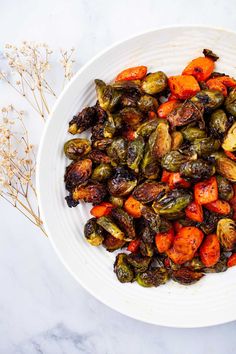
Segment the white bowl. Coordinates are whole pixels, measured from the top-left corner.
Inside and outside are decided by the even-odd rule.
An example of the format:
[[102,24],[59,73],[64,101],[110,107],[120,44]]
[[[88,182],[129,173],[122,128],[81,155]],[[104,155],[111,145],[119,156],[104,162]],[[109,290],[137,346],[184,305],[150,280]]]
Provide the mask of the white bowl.
[[124,314],[137,319],[154,324],[177,327],[197,327],[213,325],[231,321],[236,319],[236,267],[229,269],[226,273],[208,275],[196,284],[186,287],[171,281],[166,285],[155,288],[143,288],[135,284],[120,284],[113,273],[114,254],[106,252],[102,247],[92,247],[83,239],[83,227],[89,216],[89,206],[83,203],[72,209],[68,208],[64,199],[66,194],[63,179],[65,168],[68,163],[63,154],[63,143],[71,137],[67,132],[68,123],[74,114],[84,107],[95,103],[94,79],[98,78],[109,81],[124,68],[139,65],[147,65],[150,71],[162,70],[169,75],[180,73],[185,66],[191,59],[201,55],[203,48],[210,48],[220,56],[220,60],[216,63],[216,70],[236,76],[235,62],[236,58],[236,34],[224,30],[202,27],[172,27],[148,32],[127,40],[112,47],[98,55],[81,69],[62,93],[55,106],[46,127],[41,143],[38,161],[37,180],[40,208],[47,232],[54,247],[62,262],[84,288],[103,303]]

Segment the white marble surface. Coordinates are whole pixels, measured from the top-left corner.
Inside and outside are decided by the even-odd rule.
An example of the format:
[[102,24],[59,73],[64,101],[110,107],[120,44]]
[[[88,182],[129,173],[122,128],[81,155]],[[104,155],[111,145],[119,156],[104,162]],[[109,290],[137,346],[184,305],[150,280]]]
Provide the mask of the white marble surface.
[[[164,328],[150,325],[133,320],[113,311],[100,303],[79,286],[61,264],[48,241],[13,209],[0,200],[0,218],[1,222],[0,243],[0,354],[34,354],[38,353],[49,354],[75,353],[96,354],[155,354],[210,354],[235,353],[236,339],[236,322],[211,328],[186,330]],[[151,28],[177,24],[204,24],[236,30],[235,13],[236,5],[234,0],[200,0],[196,1],[182,0],[145,0],[121,0],[117,1],[101,0],[96,1],[88,0],[2,0],[0,10],[0,50],[5,42],[18,42],[25,39],[30,40],[46,41],[54,47],[65,47],[74,46],[79,49],[78,62],[80,66],[102,49],[116,41]],[[1,83],[0,88],[1,105],[14,101],[18,106],[24,107],[17,97]],[[38,123],[32,129],[32,137],[35,142],[39,141],[42,124]]]

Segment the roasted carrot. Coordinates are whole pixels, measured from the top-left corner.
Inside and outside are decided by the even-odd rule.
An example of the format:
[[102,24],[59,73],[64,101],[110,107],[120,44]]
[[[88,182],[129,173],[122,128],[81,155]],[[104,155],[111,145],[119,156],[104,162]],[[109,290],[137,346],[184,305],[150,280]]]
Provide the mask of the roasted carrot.
[[164,169],[162,173],[161,182],[169,183],[167,182],[169,182],[169,178],[171,174],[172,173],[165,170]]
[[160,105],[157,111],[159,117],[162,118],[166,118],[168,115],[170,113],[176,108],[178,107],[180,103],[179,102],[178,100],[170,100],[165,102]]
[[218,190],[216,178],[215,176],[214,176],[209,179],[201,182],[198,182],[194,187],[194,194],[195,200],[197,203],[202,205],[210,203],[216,201],[218,198]]
[[180,76],[175,76],[169,77],[168,81],[171,92],[173,94],[179,99],[185,99],[189,98],[193,96],[198,92],[200,91],[200,87],[197,81],[193,76],[189,75],[178,75]]
[[236,80],[231,77],[224,75],[226,76],[222,76],[216,78],[227,87],[236,87]]
[[133,253],[137,253],[139,247],[141,242],[140,240],[134,240],[130,241],[128,246],[127,249],[129,251]]
[[131,196],[125,201],[124,205],[124,209],[128,212],[127,213],[135,218],[137,218],[141,217],[141,210],[143,205],[137,200],[132,196]]
[[108,215],[113,207],[113,205],[111,203],[107,202],[102,202],[102,203],[93,207],[90,212],[94,217],[98,218],[102,216]]
[[175,220],[173,224],[175,233],[178,233],[179,232],[182,227],[183,229],[183,226],[180,222],[176,221]]
[[234,161],[236,161],[236,157],[233,152],[228,151],[224,150],[225,153],[228,157]]
[[205,238],[200,248],[199,252],[200,254],[200,258],[203,264],[207,267],[211,267],[215,265],[219,260],[220,256],[220,244],[218,238],[216,234],[210,234],[205,237]]
[[129,128],[130,129],[126,129],[128,130],[124,131],[122,135],[123,135],[123,137],[130,141],[133,141],[134,140],[136,136],[135,135],[135,131]]
[[228,215],[230,213],[231,209],[230,205],[227,201],[218,199],[218,200],[215,201],[204,205],[207,209],[213,212],[223,215]]
[[236,184],[233,185],[234,194],[233,198],[230,199],[230,204],[233,210],[233,215],[232,217],[235,221],[236,219]]
[[212,74],[215,65],[213,60],[207,57],[199,57],[192,60],[183,71],[182,74],[185,75],[191,75],[195,77],[198,81],[204,81]]
[[174,100],[174,101],[178,100],[178,97],[175,95],[171,93],[168,97],[168,101],[170,101]]
[[216,90],[222,92],[225,97],[227,96],[227,89],[225,85],[220,81],[218,77],[210,79],[206,82],[206,84],[210,90],[211,89]]
[[146,76],[147,72],[147,67],[145,66],[139,66],[130,68],[124,70],[118,74],[115,80],[116,82],[119,81],[136,80],[140,80],[144,78]]
[[179,172],[173,173],[175,172],[171,172],[168,181],[168,183],[171,189],[178,188],[188,188],[190,187],[190,183],[183,178],[181,177]]
[[235,266],[236,264],[236,253],[233,253],[229,258],[227,262],[227,266],[230,267]]
[[167,251],[171,246],[173,242],[174,238],[174,229],[172,228],[166,232],[161,233],[157,233],[155,237],[155,242],[157,249],[159,253],[163,253]]
[[156,119],[157,118],[157,114],[153,111],[149,111],[148,114],[148,118],[149,120]]
[[194,201],[195,202],[190,203],[185,210],[186,216],[190,219],[197,222],[203,222],[204,217],[203,216],[203,211],[202,206]]

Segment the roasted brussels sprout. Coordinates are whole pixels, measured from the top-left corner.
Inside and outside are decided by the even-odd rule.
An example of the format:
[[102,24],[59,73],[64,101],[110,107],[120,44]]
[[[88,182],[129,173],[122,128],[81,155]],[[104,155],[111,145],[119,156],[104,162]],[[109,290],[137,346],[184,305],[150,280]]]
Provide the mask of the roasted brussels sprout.
[[173,150],[175,151],[171,151],[164,156],[161,161],[161,165],[163,169],[173,172],[178,172],[183,164],[191,160],[192,159],[196,158],[196,156],[188,154],[184,154],[176,150],[177,151]]
[[84,227],[84,234],[86,239],[90,244],[94,246],[98,246],[101,245],[104,239],[104,230],[98,224],[97,225],[96,218],[90,218],[86,223]]
[[113,208],[111,211],[111,215],[114,220],[122,231],[124,231],[126,240],[134,239],[136,236],[136,235],[133,218],[126,212],[121,208]]
[[149,147],[153,157],[160,159],[171,150],[171,137],[169,133],[169,127],[168,123],[164,120],[161,120],[158,125],[156,129],[150,136],[148,141]]
[[[139,235],[144,242],[144,243],[151,244],[154,242],[154,235],[149,226],[149,225],[144,226],[146,227],[141,228],[141,230],[139,230]],[[144,221],[145,219],[145,224],[147,224],[147,222],[145,218]]]
[[171,150],[176,150],[180,148],[183,142],[183,135],[180,131],[176,131],[171,133]]
[[199,257],[195,257],[190,261],[189,261],[184,264],[186,268],[196,271],[202,270],[205,266],[204,265],[201,261]]
[[236,151],[236,122],[235,122],[228,131],[227,134],[224,139],[222,146],[223,149],[227,151]]
[[95,163],[101,164],[99,163],[107,164],[111,162],[111,160],[109,156],[108,156],[103,152],[99,150],[94,149],[89,153],[88,158],[89,158]]
[[142,82],[142,90],[146,93],[152,95],[154,95],[161,92],[166,89],[168,81],[167,82],[167,77],[163,72],[159,71],[158,72],[149,74],[145,78]]
[[95,141],[94,140],[92,144],[93,148],[100,150],[106,150],[107,147],[111,144],[113,140],[109,138],[103,138],[105,139],[100,139]]
[[224,96],[220,91],[207,89],[206,90],[202,90],[196,94],[196,95],[191,98],[191,101],[195,103],[199,103],[203,104],[205,112],[208,113],[209,113],[218,108],[223,104],[224,100]]
[[152,206],[155,212],[160,215],[168,218],[168,216],[172,216],[186,208],[188,204],[192,201],[192,196],[191,192],[185,190],[179,189],[173,189],[173,190],[166,193],[165,194],[161,193],[154,202]]
[[142,240],[139,247],[140,252],[142,256],[152,257],[154,253],[154,245],[153,243],[145,242]]
[[68,141],[64,144],[64,152],[67,157],[72,160],[77,160],[85,155],[86,155],[91,151],[91,147],[90,142],[86,139],[82,139],[78,138],[76,139],[72,139]]
[[119,281],[122,283],[132,282],[132,281],[134,278],[134,273],[131,266],[129,265],[127,261],[127,256],[125,253],[121,253],[117,255],[116,258],[114,265],[114,271]]
[[189,161],[185,163],[180,166],[180,175],[183,177],[188,178],[194,181],[198,181],[207,179],[211,177],[215,172],[215,166],[211,163],[201,159],[198,159],[193,161]]
[[206,138],[205,137],[207,136],[206,131],[199,128],[191,125],[190,123],[188,126],[184,127],[181,131],[184,137],[184,139],[188,140],[188,141],[192,142],[196,139]]
[[171,278],[175,281],[181,284],[185,285],[189,285],[194,283],[200,280],[204,275],[204,273],[197,271],[193,271],[187,268],[179,268],[181,269],[176,270],[171,273]]
[[200,103],[195,103],[189,100],[186,100],[185,102],[170,113],[167,117],[168,120],[172,128],[178,126],[184,126],[190,123],[194,122],[198,123],[199,127],[204,130],[205,124],[203,117],[203,113],[204,109],[202,104]]
[[107,149],[107,153],[111,160],[113,165],[122,165],[126,164],[127,154],[127,149],[128,145],[126,140],[120,137],[116,137],[118,138],[114,138],[112,142],[108,148]]
[[149,179],[157,179],[158,176],[160,171],[158,160],[153,156],[148,145],[146,145],[145,151],[143,159],[141,163],[141,168],[143,176]]
[[111,196],[110,198],[110,202],[116,207],[122,207],[124,203],[124,202],[123,198],[119,197],[117,197]]
[[142,112],[146,113],[150,111],[156,111],[158,107],[158,103],[157,99],[149,95],[144,95],[142,96],[141,96],[138,102],[138,106],[139,108]]
[[219,214],[218,214],[210,212],[206,209],[204,209],[204,222],[199,225],[200,229],[206,234],[211,234],[215,232],[216,230],[217,225],[218,221],[223,217]]
[[121,81],[117,81],[111,84],[112,87],[120,92],[127,95],[134,96],[139,98],[139,94],[140,96],[142,92],[141,87],[141,81],[139,80],[125,80]]
[[143,157],[144,148],[145,146],[144,139],[140,136],[138,137],[132,141],[130,141],[128,145],[127,156],[127,166],[131,169],[138,173],[139,169],[139,165]]
[[148,203],[154,201],[159,194],[160,193],[164,191],[168,191],[169,190],[169,186],[165,183],[153,181],[145,181],[145,182],[139,185],[134,189],[133,194],[133,195],[136,199],[142,203]]
[[221,109],[217,109],[211,114],[209,124],[210,134],[217,138],[222,138],[226,132],[230,125],[230,123],[225,112]]
[[106,180],[111,177],[112,173],[112,169],[110,164],[106,164],[102,163],[101,164],[94,168],[92,175],[92,179],[100,182]]
[[123,247],[126,243],[126,241],[125,240],[121,240],[112,236],[113,235],[108,234],[107,236],[106,234],[104,241],[103,240],[103,245],[106,249],[108,252],[112,252]]
[[138,128],[139,125],[142,120],[143,117],[141,112],[135,108],[130,107],[126,107],[121,110],[120,113],[119,113],[124,122],[131,127],[135,129]]
[[132,172],[129,171],[123,168],[116,168],[115,174],[114,175],[108,182],[108,189],[110,194],[114,196],[122,197],[128,195],[134,189],[137,184],[137,180]]
[[92,133],[91,138],[92,142],[95,142],[97,140],[101,140],[105,138],[104,130],[105,128],[105,123],[98,123],[96,124],[92,127],[91,132]]
[[160,218],[160,221],[159,232],[162,233],[168,232],[172,227],[172,223],[164,218]]
[[159,268],[157,269],[149,270],[143,273],[138,274],[136,278],[137,283],[142,286],[145,287],[156,287],[160,285],[164,284],[168,281],[169,275],[168,277],[168,273],[165,268]]
[[227,251],[231,251],[235,248],[236,244],[236,224],[234,220],[227,218],[226,218],[219,220],[219,221],[217,225],[217,235],[219,239],[221,246]]
[[72,197],[74,201],[84,200],[85,202],[90,203],[98,204],[102,202],[105,197],[107,193],[107,191],[106,186],[100,183],[96,182],[91,182],[86,185],[82,185],[75,188],[72,192]]
[[233,198],[234,194],[233,188],[231,184],[225,177],[217,175],[219,176],[215,177],[217,178],[218,192],[219,199],[222,199],[228,201]]
[[[159,228],[161,223],[160,216],[154,212],[152,208],[150,207],[144,206],[142,209],[142,215],[147,222],[148,222],[148,226],[151,231],[156,233],[159,232]],[[148,241],[150,244],[150,240],[149,235],[145,234],[146,235],[142,235],[142,239],[146,242]]]
[[160,121],[160,119],[154,119],[147,121],[141,124],[138,128],[136,132],[136,133],[144,138],[149,137],[151,133],[155,131]]
[[96,108],[92,107],[86,107],[77,115],[73,117],[73,118],[69,123],[69,132],[74,135],[77,134],[81,133],[89,128],[95,124],[97,119],[97,113]]
[[232,90],[227,97],[225,101],[225,108],[227,112],[231,114],[235,117],[236,117],[236,88],[232,89]]
[[150,263],[151,259],[150,257],[133,254],[129,254],[126,259],[129,264],[134,268],[135,273],[142,273],[146,271],[147,270]]
[[95,82],[97,97],[100,107],[106,111],[110,111],[112,112],[119,102],[122,94],[120,92],[110,85],[107,85],[101,80],[96,79]]
[[220,141],[211,137],[206,137],[208,138],[195,139],[191,146],[190,145],[190,150],[198,155],[198,157],[206,157],[208,156],[219,149],[221,144]]
[[223,154],[220,154],[216,155],[216,171],[221,175],[229,180],[233,182],[236,182],[236,162],[228,158]]
[[125,235],[124,234],[120,229],[109,216],[102,216],[97,219],[98,226],[99,225],[103,228],[110,234],[114,237],[119,239],[122,240],[123,240]]
[[70,164],[66,169],[65,176],[64,175],[65,185],[67,190],[70,191],[75,187],[76,187],[82,184],[87,181],[90,176],[92,172],[92,161],[89,159],[85,159]]

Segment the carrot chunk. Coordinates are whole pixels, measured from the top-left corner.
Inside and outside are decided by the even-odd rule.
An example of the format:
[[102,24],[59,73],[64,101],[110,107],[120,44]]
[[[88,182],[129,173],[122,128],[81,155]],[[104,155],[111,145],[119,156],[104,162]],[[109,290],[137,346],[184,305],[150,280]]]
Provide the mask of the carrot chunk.
[[229,258],[227,262],[227,266],[230,267],[235,266],[236,264],[236,253],[233,253]]
[[205,237],[205,238],[200,248],[199,252],[200,254],[200,258],[203,264],[207,267],[211,267],[215,265],[219,260],[220,256],[220,244],[218,238],[216,234],[210,234]]
[[190,187],[190,183],[183,178],[181,177],[179,172],[173,173],[175,172],[171,172],[169,178],[168,183],[171,189],[178,188],[188,188]]
[[128,244],[127,250],[133,253],[137,253],[139,247],[141,242],[140,240],[132,240],[131,242],[130,240],[129,246]]
[[118,74],[115,80],[116,82],[119,81],[137,80],[141,80],[142,79],[146,76],[147,72],[147,67],[145,66],[139,66],[130,68],[124,70]]
[[170,113],[176,108],[179,106],[179,101],[177,100],[171,100],[166,102],[165,102],[160,105],[157,111],[159,117],[162,118],[166,118],[168,115]]
[[168,183],[169,181],[169,177],[170,179],[171,172],[169,172],[165,170],[164,169],[162,173],[161,182],[162,182]]
[[158,253],[163,253],[167,251],[171,246],[173,242],[174,238],[174,229],[172,228],[166,232],[161,233],[157,233],[155,237],[155,242],[157,249],[160,252]]
[[218,198],[218,190],[216,178],[215,176],[214,176],[209,179],[202,182],[198,182],[194,187],[194,194],[195,200],[198,204],[202,205],[210,203],[216,201]]
[[199,57],[192,60],[183,71],[182,74],[185,75],[190,75],[194,76],[197,80],[198,81],[204,81],[212,74],[215,65],[213,60],[207,57]]
[[132,196],[131,196],[125,201],[124,205],[124,209],[128,212],[127,213],[135,218],[137,218],[141,217],[141,210],[143,205],[137,200]]
[[201,205],[195,202],[193,202],[189,204],[185,210],[186,216],[190,219],[197,222],[203,222],[203,210]]
[[217,90],[221,92],[222,92],[222,93],[226,98],[227,94],[227,89],[225,85],[220,81],[218,77],[217,78],[213,78],[208,80],[206,83],[209,89]]
[[221,200],[217,200],[210,203],[204,205],[207,209],[213,212],[223,215],[228,215],[230,213],[231,209],[230,205],[227,201]]
[[216,78],[227,87],[236,87],[236,80],[231,77],[227,76],[221,76]]
[[94,217],[98,218],[102,216],[108,215],[113,207],[113,205],[111,203],[107,202],[102,202],[102,203],[93,207],[90,212]]
[[236,157],[233,152],[228,151],[224,150],[224,151],[226,155],[227,156],[234,161],[236,161]]
[[173,76],[169,77],[168,81],[171,92],[173,94],[179,99],[185,99],[189,98],[193,96],[198,92],[200,91],[200,87],[197,81],[194,77],[195,76],[187,75],[180,75],[178,76]]

